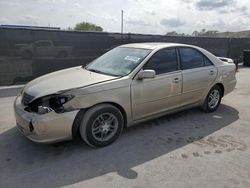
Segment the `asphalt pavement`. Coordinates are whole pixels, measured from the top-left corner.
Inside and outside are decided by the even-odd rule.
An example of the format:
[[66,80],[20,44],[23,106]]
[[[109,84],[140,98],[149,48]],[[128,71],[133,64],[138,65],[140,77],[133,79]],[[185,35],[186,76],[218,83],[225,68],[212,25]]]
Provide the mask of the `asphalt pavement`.
[[27,188],[32,187],[85,187],[100,187],[104,188],[119,187],[133,188],[176,187],[210,187],[214,188],[229,187],[250,187],[250,83],[250,68],[241,68],[237,75],[238,82],[235,91],[224,97],[220,107],[215,113],[205,113],[197,108],[188,110],[146,122],[130,128],[113,144],[105,148],[95,149],[89,147],[78,137],[71,141],[50,145],[44,145],[33,143],[20,134],[16,128],[13,112],[13,102],[21,87],[10,90],[0,87],[0,187],[23,187]]

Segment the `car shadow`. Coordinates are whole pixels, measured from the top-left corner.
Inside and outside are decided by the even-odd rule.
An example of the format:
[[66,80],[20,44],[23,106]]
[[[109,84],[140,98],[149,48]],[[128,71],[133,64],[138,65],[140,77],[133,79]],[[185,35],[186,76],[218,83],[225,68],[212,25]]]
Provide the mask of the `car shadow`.
[[137,179],[138,173],[132,168],[169,153],[179,148],[197,141],[231,124],[239,119],[239,112],[234,108],[222,104],[216,112],[212,113],[204,113],[199,109],[192,109],[155,119],[127,129],[118,141],[107,147],[96,149],[91,148],[84,144],[79,137],[71,141],[50,145],[46,145],[36,144],[28,140],[19,133],[16,128],[12,128],[0,134],[0,169],[1,173],[0,178],[0,187],[11,187],[15,186],[22,187],[60,187],[80,182],[100,176],[111,172],[115,172],[121,176],[130,179]]

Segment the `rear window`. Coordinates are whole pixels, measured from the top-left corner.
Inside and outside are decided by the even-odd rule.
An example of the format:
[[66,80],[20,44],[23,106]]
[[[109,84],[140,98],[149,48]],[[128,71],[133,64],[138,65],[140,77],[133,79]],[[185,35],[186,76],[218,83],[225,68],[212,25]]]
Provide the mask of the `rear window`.
[[192,48],[179,48],[181,62],[181,66],[183,70],[188,69],[197,68],[205,66],[209,66],[213,65],[212,63],[207,57],[197,50]]

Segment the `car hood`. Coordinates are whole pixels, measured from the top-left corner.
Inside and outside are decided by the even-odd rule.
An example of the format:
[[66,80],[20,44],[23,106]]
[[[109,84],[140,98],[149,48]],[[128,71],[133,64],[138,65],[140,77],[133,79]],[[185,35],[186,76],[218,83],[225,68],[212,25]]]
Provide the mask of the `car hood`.
[[61,92],[76,88],[84,87],[118,78],[118,77],[111,76],[97,73],[91,72],[79,66],[80,67],[77,67],[66,69],[45,75],[38,78],[30,82],[25,86],[23,91],[29,95],[30,95],[35,98],[39,98],[39,97]]

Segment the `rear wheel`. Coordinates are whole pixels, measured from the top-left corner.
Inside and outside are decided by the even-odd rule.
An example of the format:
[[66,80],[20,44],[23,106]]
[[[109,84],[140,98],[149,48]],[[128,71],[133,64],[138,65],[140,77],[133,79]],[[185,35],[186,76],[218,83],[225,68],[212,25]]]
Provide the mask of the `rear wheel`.
[[81,122],[80,128],[80,132],[81,136],[86,143],[91,146],[98,147],[103,147],[108,145],[115,141],[119,136],[121,133],[123,129],[124,124],[124,120],[121,112],[115,107],[109,104],[102,104],[93,107],[86,112]]
[[217,85],[215,85],[209,92],[205,100],[203,105],[203,109],[207,112],[212,112],[216,111],[220,104],[222,96],[222,92],[221,88]]

